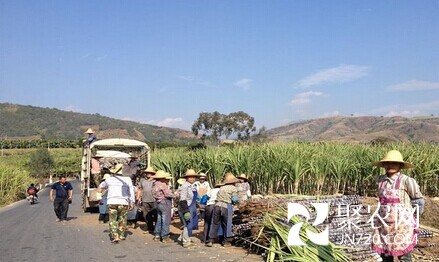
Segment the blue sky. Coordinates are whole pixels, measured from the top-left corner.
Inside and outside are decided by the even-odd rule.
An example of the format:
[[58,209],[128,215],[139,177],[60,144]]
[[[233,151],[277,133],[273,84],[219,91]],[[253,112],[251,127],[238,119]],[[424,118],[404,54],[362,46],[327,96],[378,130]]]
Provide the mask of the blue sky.
[[6,102],[54,108],[85,113],[98,113],[102,115],[157,125],[189,129],[199,113],[216,111],[227,113],[242,110],[255,117],[257,126],[276,127],[293,121],[336,115],[414,116],[439,114],[439,1],[189,1],[12,1],[0,0],[0,102]]

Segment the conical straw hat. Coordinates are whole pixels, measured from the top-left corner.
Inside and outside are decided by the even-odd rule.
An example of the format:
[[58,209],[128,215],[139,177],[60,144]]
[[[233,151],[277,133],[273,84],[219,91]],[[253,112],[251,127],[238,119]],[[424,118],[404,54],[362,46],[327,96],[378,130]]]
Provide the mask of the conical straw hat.
[[402,163],[404,169],[411,168],[415,167],[413,165],[413,164],[404,161],[403,158],[402,154],[398,151],[396,150],[392,150],[388,152],[387,153],[383,159],[377,162],[373,162],[372,165],[374,166],[383,167],[383,163],[386,162],[395,162]]
[[225,178],[223,182],[221,183],[224,184],[233,184],[239,182],[239,181],[231,172],[225,174]]
[[169,175],[169,174],[162,170],[158,170],[154,176],[152,176],[152,178],[157,179],[167,178]]
[[240,174],[237,178],[243,179],[247,181],[248,179],[246,175],[244,174]]
[[185,173],[186,174],[182,176],[182,178],[191,177],[199,177],[199,175],[195,172],[196,171],[192,169],[188,169]]
[[85,133],[90,134],[94,133],[94,131],[90,128],[89,127]]
[[153,168],[153,167],[150,166],[148,167],[144,170],[144,173],[147,173],[156,174],[156,172]]
[[122,174],[122,172],[123,164],[116,164],[114,167],[109,169],[109,171],[113,174]]
[[183,185],[186,181],[186,179],[184,178],[179,178],[177,181],[177,182],[179,185]]

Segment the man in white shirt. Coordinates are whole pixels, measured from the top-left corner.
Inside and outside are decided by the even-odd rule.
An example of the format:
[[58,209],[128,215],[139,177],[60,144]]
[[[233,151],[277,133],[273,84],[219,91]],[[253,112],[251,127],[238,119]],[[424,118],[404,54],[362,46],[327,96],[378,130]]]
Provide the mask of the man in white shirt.
[[127,215],[128,211],[133,209],[134,207],[135,196],[133,184],[130,178],[122,176],[122,164],[117,164],[109,171],[115,175],[109,178],[101,183],[99,186],[99,191],[107,190],[107,200],[109,216],[109,222],[110,232],[112,239],[112,243],[117,243],[121,240],[125,240],[125,233],[127,221]]

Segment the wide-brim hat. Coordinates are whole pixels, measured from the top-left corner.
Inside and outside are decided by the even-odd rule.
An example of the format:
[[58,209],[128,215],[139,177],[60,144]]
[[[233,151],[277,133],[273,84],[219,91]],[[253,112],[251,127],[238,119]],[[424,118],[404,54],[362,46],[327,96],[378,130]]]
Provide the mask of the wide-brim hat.
[[186,181],[186,179],[184,178],[179,178],[177,181],[177,182],[179,185],[183,185]]
[[196,173],[195,170],[191,169],[188,169],[182,177],[182,178],[193,177],[199,177],[199,174]]
[[111,175],[107,173],[107,174],[104,175],[102,179],[103,180],[105,181],[106,180],[111,177]]
[[248,179],[246,175],[245,174],[241,174],[236,178],[241,179],[243,179],[247,181],[248,181]]
[[228,184],[233,184],[239,182],[239,181],[231,172],[225,174],[225,178],[223,182],[221,183],[225,185]]
[[373,166],[381,167],[385,167],[382,165],[386,162],[397,162],[403,164],[402,168],[405,169],[411,168],[415,167],[410,163],[403,160],[403,156],[402,155],[399,151],[395,150],[392,150],[388,152],[387,153],[383,159],[379,161],[375,162],[372,163]]
[[169,179],[170,176],[171,175],[162,170],[158,170],[152,178],[157,179]]
[[156,172],[153,168],[153,167],[150,166],[148,167],[144,170],[144,173],[147,173],[156,174]]
[[94,133],[94,131],[90,128],[88,128],[85,133],[90,134]]
[[207,177],[208,176],[204,173],[203,172],[199,173],[199,179],[203,178],[206,179]]
[[122,174],[122,172],[123,164],[117,164],[115,165],[111,168],[108,170],[113,174]]

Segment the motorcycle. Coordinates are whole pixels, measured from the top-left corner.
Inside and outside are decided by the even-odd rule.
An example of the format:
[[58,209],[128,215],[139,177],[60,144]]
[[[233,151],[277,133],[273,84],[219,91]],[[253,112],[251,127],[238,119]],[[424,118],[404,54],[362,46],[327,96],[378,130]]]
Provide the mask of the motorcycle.
[[38,198],[34,195],[29,195],[27,198],[29,202],[31,205],[35,204],[38,200]]

